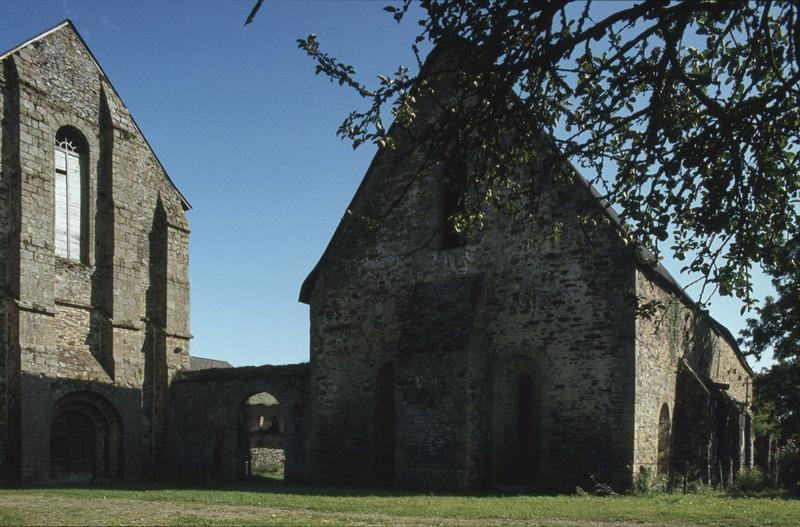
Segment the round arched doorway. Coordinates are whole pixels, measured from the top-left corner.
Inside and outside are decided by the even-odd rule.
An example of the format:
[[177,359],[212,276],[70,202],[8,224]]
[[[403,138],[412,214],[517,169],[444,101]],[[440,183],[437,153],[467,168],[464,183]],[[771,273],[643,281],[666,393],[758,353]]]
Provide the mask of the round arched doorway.
[[253,477],[273,479],[283,479],[285,462],[284,445],[285,424],[278,398],[267,392],[260,392],[247,397],[241,404],[239,410],[239,424],[238,475],[241,480]]
[[87,482],[113,479],[121,477],[123,460],[122,453],[122,428],[118,413],[111,403],[99,394],[88,392],[75,392],[60,399],[54,407],[49,432],[49,480],[55,482]]

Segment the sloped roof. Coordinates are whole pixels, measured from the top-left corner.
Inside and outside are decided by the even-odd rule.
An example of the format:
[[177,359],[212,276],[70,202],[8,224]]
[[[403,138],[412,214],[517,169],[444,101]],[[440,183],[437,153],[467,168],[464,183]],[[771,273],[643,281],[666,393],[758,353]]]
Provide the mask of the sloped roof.
[[[665,289],[674,294],[693,307],[699,307],[687,292],[649,250],[640,243],[634,243],[634,257],[638,268]],[[307,276],[302,284],[298,301],[308,304],[321,267],[331,251],[335,241],[341,235],[352,216],[348,214],[344,214],[318,262]],[[611,206],[580,173],[569,160],[565,159],[577,180],[598,203],[619,233],[624,233],[623,225],[618,215]],[[741,364],[751,376],[755,375],[745,358],[736,340],[729,330],[706,312],[703,313],[713,330],[730,344]],[[352,210],[364,191],[378,159],[383,153],[379,150],[373,158],[346,211]],[[420,72],[420,78],[432,69],[432,65],[444,52],[444,46],[436,46],[427,57]],[[563,155],[552,139],[548,137],[550,146],[559,155]],[[452,44],[463,46],[465,42],[457,38]]]
[[[99,72],[106,81],[127,110],[127,107],[109,78],[100,65],[95,56],[74,24],[71,20],[68,18],[51,28],[27,40],[5,52],[0,53],[0,61],[1,61],[16,52],[46,37],[51,34],[64,28],[68,28],[72,30],[88,53]],[[128,113],[138,133],[142,137],[162,171],[172,187],[178,195],[181,201],[184,210],[191,210],[191,205],[183,194],[178,188],[170,177],[165,168],[136,121],[132,114]]]
[[[634,254],[637,267],[666,290],[676,295],[691,306],[698,308],[697,303],[679,283],[667,269],[645,246],[637,242],[634,245]],[[601,197],[597,191],[577,170],[574,166],[570,164],[571,169],[579,181],[598,202],[609,219],[619,232],[623,232],[623,225],[618,215],[607,201]],[[714,331],[728,341],[742,365],[751,376],[756,375],[747,362],[735,338],[727,328],[705,311],[704,315]]]
[[232,368],[232,365],[226,361],[194,356],[190,356],[190,370],[194,371],[211,369],[228,368]]
[[[300,302],[308,304],[321,266],[331,250],[335,240],[339,237],[352,216],[345,213],[340,220],[335,231],[317,263],[302,283],[299,298]],[[350,211],[359,200],[365,189],[375,166],[383,151],[379,149],[373,157],[367,170],[345,211]],[[436,61],[445,54],[448,49],[447,45],[439,45],[430,52],[420,70],[419,77],[422,78],[432,70]],[[459,38],[447,38],[448,45],[463,46],[463,41]],[[390,136],[395,125],[393,122],[389,129]]]

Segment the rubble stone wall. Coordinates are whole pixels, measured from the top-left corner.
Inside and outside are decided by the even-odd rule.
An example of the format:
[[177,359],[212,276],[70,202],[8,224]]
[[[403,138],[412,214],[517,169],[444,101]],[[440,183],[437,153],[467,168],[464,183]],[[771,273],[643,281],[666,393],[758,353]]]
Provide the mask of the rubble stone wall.
[[285,462],[285,455],[283,449],[269,448],[251,448],[251,466],[254,473],[259,471],[272,470],[283,466]]
[[[743,405],[745,414],[750,412],[753,396],[751,375],[730,337],[718,330],[711,321],[701,316],[683,299],[668,291],[651,276],[642,271],[637,271],[636,290],[641,302],[657,301],[660,306],[651,318],[638,317],[636,323],[636,415],[634,461],[633,468],[637,473],[641,466],[655,471],[658,453],[658,424],[660,408],[665,404],[669,407],[670,418],[674,417],[676,402],[680,398],[676,391],[681,361],[685,361],[690,368],[707,383],[718,383],[729,386],[723,391]],[[711,423],[705,423],[700,429],[711,430]],[[706,419],[712,419],[711,412],[707,412]]]
[[[490,487],[512,478],[504,460],[515,457],[513,437],[522,375],[532,377],[531,410],[533,417],[531,456],[535,458],[535,486],[563,488],[592,484],[592,478],[619,486],[630,484],[634,396],[633,258],[613,226],[601,221],[592,229],[581,223],[578,212],[588,210],[601,220],[604,216],[585,185],[576,177],[571,184],[551,186],[533,210],[535,228],[525,219],[488,211],[483,231],[474,233],[462,247],[443,248],[441,235],[443,170],[437,166],[417,180],[415,172],[425,160],[398,137],[396,150],[380,150],[321,262],[309,278],[313,285],[307,293],[311,323],[310,450],[309,476],[319,481],[376,481],[383,463],[394,463],[394,481],[402,486],[455,489]],[[393,415],[387,424],[379,373],[389,363],[393,368]],[[383,453],[384,430],[393,430],[393,455]],[[545,169],[520,173],[521,183],[544,177]]]
[[[0,320],[5,320],[3,359],[5,391],[14,408],[6,414],[20,420],[8,423],[9,444],[0,462],[0,471],[10,478],[36,482],[47,479],[49,422],[47,416],[54,403],[48,389],[96,390],[119,410],[130,447],[124,473],[125,478],[153,474],[163,433],[167,383],[176,370],[188,367],[189,349],[188,308],[188,228],[181,200],[126,109],[69,23],[4,57],[0,85],[2,120],[2,169],[0,179],[0,291],[3,299]],[[84,161],[84,254],[79,262],[54,255],[54,142],[57,131],[66,125],[79,131],[89,150],[81,153]],[[157,207],[164,208],[165,267],[168,278],[159,282],[153,272],[151,239]],[[162,303],[168,314],[157,328],[148,315],[152,303]]]
[[249,434],[244,410],[246,398],[265,391],[278,400],[280,416],[284,424],[283,441],[285,460],[285,480],[297,482],[305,480],[308,454],[307,418],[308,364],[269,366],[214,369],[178,373],[170,389],[169,464],[169,475],[180,479],[233,481],[246,476],[246,459],[249,448],[248,439]]

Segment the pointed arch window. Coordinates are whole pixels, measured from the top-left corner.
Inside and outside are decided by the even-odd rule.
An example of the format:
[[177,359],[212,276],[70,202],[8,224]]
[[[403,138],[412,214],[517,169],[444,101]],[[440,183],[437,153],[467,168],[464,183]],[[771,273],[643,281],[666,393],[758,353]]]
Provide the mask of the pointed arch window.
[[84,219],[85,187],[84,175],[86,167],[87,146],[85,141],[78,131],[69,127],[64,127],[57,132],[55,140],[55,190],[55,255],[75,261],[82,261],[84,253],[85,223]]

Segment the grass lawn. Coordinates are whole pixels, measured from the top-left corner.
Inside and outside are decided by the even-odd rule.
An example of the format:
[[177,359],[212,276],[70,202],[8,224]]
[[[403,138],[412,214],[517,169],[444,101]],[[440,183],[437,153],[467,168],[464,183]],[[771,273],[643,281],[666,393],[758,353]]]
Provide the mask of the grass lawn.
[[777,498],[732,498],[717,494],[598,497],[563,496],[469,496],[431,495],[363,489],[288,486],[280,482],[257,481],[233,485],[167,487],[163,485],[135,484],[82,487],[36,487],[0,489],[0,525],[274,525],[524,525],[570,527],[619,527],[631,525],[773,526],[800,526],[800,500]]

